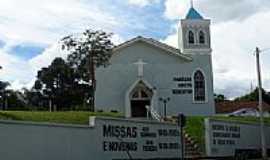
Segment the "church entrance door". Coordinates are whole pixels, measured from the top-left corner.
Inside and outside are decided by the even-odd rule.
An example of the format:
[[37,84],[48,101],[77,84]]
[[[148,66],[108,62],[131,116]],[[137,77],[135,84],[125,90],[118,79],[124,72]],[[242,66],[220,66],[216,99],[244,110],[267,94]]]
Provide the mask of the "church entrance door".
[[151,101],[153,94],[152,90],[147,87],[141,80],[136,86],[131,93],[130,97],[131,115],[133,117],[147,117],[147,111],[146,106],[150,106],[151,105]]
[[147,117],[147,111],[146,106],[149,106],[150,105],[150,101],[148,100],[132,100],[131,103],[131,109],[132,117]]

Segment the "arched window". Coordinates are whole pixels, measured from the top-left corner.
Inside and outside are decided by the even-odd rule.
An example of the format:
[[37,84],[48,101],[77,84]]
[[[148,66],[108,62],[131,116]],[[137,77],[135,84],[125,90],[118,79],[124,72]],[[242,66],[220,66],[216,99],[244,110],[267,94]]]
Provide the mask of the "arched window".
[[188,37],[189,44],[194,44],[195,43],[195,39],[194,34],[191,30],[190,32],[189,30]]
[[205,35],[203,31],[200,31],[199,34],[199,43],[201,44],[205,44]]
[[196,71],[194,75],[194,100],[197,102],[204,102],[206,99],[205,81],[205,79],[203,73],[200,71]]
[[151,94],[149,90],[148,92],[145,88],[145,91],[143,88],[139,88],[139,89],[134,90],[131,97],[132,100],[146,100],[151,99],[151,95],[149,94]]

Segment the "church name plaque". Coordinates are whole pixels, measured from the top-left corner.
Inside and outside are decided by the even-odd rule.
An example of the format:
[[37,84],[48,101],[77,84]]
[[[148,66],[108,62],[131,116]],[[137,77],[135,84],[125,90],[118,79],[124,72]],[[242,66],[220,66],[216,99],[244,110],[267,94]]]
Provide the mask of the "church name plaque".
[[178,95],[188,94],[192,94],[192,90],[190,89],[173,89],[172,92],[173,94]]
[[181,95],[192,94],[193,90],[192,89],[192,78],[190,77],[174,77],[173,80],[176,84],[176,88],[172,89],[172,94],[177,95]]
[[179,83],[178,86],[180,88],[192,88],[192,83]]
[[174,76],[173,81],[178,82],[191,82],[192,80],[192,78],[190,77],[175,77]]

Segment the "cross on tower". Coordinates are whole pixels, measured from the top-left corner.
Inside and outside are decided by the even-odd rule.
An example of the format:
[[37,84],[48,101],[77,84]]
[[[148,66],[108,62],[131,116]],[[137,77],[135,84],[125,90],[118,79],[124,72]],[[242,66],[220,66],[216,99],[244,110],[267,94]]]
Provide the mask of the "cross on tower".
[[193,0],[190,0],[191,8],[193,8]]
[[144,69],[144,65],[148,63],[146,63],[142,61],[144,60],[140,59],[137,61],[139,62],[133,63],[138,66],[138,77],[142,78],[143,77]]

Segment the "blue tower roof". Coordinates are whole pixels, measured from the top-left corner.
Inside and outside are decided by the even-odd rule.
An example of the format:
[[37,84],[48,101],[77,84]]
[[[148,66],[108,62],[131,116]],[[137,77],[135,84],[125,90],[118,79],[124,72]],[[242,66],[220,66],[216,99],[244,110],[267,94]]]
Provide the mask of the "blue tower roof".
[[203,19],[203,17],[198,13],[200,12],[197,12],[192,6],[189,10],[187,16],[186,14],[186,19]]

